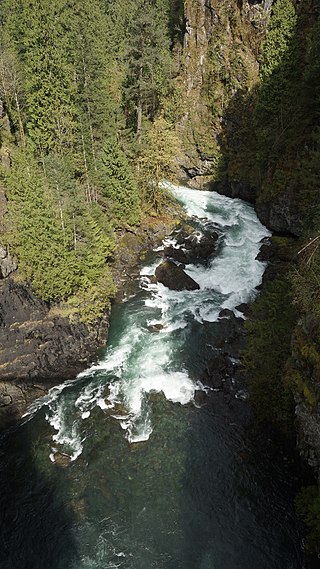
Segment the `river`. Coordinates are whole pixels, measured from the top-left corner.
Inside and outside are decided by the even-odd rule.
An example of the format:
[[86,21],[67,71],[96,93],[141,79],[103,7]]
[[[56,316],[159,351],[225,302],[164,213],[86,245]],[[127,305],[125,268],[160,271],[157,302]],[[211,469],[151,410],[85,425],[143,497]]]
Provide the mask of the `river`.
[[[269,235],[248,204],[212,193],[172,186],[171,190],[186,211],[196,232],[219,231],[218,254],[208,262],[187,266],[186,272],[200,284],[200,290],[177,292],[155,283],[150,277],[161,260],[161,250],[151,253],[141,271],[135,294],[113,307],[108,346],[102,351],[98,362],[75,379],[50,390],[49,394],[31,406],[21,423],[2,436],[0,443],[1,465],[0,472],[1,488],[0,567],[4,569],[219,569],[297,569],[301,567],[301,538],[292,503],[291,474],[285,458],[269,451],[267,440],[260,449],[247,430],[247,392],[232,379],[230,393],[205,385],[204,373],[210,357],[222,350],[220,332],[219,345],[215,345],[220,310],[227,308],[241,318],[238,306],[254,299],[265,268],[264,264],[255,260],[263,238]],[[174,233],[164,243],[177,246]],[[237,360],[230,355],[231,364]]]

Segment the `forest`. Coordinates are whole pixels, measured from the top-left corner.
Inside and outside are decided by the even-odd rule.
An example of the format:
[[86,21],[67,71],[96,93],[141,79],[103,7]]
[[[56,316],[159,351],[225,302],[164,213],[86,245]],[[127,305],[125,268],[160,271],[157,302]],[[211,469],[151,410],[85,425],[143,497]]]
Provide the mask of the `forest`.
[[137,225],[146,211],[158,212],[164,204],[159,182],[174,174],[179,143],[171,122],[164,114],[164,102],[170,91],[170,81],[173,71],[171,48],[174,32],[179,25],[179,14],[171,3],[165,0],[150,2],[135,0],[126,3],[95,0],[91,2],[56,0],[52,1],[3,2],[1,6],[1,49],[0,76],[2,109],[1,150],[1,186],[5,189],[9,209],[3,241],[18,258],[20,278],[31,283],[36,294],[48,302],[68,301],[66,309],[79,312],[84,321],[91,322],[101,314],[115,293],[108,265],[117,241],[117,232],[123,228]]
[[[171,0],[4,0],[1,4],[0,97],[0,190],[5,192],[8,208],[1,241],[18,260],[18,279],[31,284],[34,293],[50,304],[57,302],[66,315],[78,314],[89,325],[102,315],[115,293],[109,263],[115,252],[119,233],[136,228],[147,214],[156,218],[165,210],[169,199],[160,183],[164,179],[175,179],[190,152],[212,164],[205,178],[211,189],[222,183],[244,183],[257,190],[256,204],[268,207],[282,196],[284,208],[290,203],[299,219],[299,228],[274,237],[281,254],[290,260],[285,271],[266,287],[252,308],[252,318],[248,325],[249,340],[245,360],[251,376],[252,396],[261,417],[287,434],[295,430],[294,406],[296,393],[303,397],[311,413],[316,412],[320,374],[320,210],[319,206],[320,130],[320,32],[319,7],[314,0],[276,0],[268,17],[246,22],[243,5],[259,3],[211,1],[210,6],[218,15],[214,34],[207,38],[206,66],[199,85],[186,94],[188,74],[193,73],[193,55],[183,50],[187,11],[194,9],[191,1]],[[310,546],[317,550],[320,531],[320,500],[317,488],[310,488],[302,495],[298,506],[310,529]]]

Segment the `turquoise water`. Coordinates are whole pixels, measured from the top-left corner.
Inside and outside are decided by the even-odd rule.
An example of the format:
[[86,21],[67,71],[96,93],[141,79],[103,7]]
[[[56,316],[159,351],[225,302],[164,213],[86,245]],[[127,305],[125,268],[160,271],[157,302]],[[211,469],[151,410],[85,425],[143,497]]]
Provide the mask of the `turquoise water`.
[[[265,267],[255,259],[262,240],[269,233],[259,222],[252,208],[239,200],[233,200],[210,193],[173,187],[172,191],[185,207],[196,232],[219,231],[218,254],[206,263],[188,266],[186,270],[200,285],[200,291],[175,292],[153,283],[150,276],[161,259],[161,251],[155,252],[147,266],[142,267],[135,295],[113,308],[108,345],[97,363],[73,380],[51,390],[47,396],[33,405],[23,423],[2,438],[0,449],[2,454],[1,477],[3,519],[1,527],[2,568],[103,569],[119,567],[126,569],[274,569],[301,568],[300,533],[293,513],[291,481],[284,463],[258,448],[248,429],[247,404],[238,394],[236,380],[228,396],[205,385],[203,373],[210,358],[220,349],[216,343],[220,309],[229,308],[239,315],[235,307],[254,298]],[[177,247],[174,234],[167,241]],[[202,391],[201,406],[197,396]]]

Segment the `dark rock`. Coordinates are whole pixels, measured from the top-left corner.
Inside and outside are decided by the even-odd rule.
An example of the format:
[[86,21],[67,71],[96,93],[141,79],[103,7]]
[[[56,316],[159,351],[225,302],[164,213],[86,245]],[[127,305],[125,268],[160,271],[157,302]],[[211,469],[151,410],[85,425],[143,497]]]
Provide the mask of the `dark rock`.
[[198,231],[191,233],[185,230],[181,230],[176,237],[177,244],[179,245],[179,249],[172,246],[165,247],[164,252],[165,257],[168,257],[173,259],[179,263],[186,265],[188,264],[206,261],[213,256],[217,249],[217,242],[219,238],[219,234],[215,232],[202,233]]
[[194,396],[194,404],[198,407],[202,407],[206,402],[206,395],[205,391],[201,390],[196,390]]
[[258,254],[257,253],[256,260],[257,260],[261,262],[267,262],[275,258],[275,251],[270,242],[268,243],[264,243],[261,247]]
[[164,328],[163,324],[159,323],[155,323],[157,324],[149,325],[148,328],[151,332],[158,332]]
[[212,156],[202,156],[196,151],[189,154],[186,153],[183,157],[179,159],[180,164],[181,174],[180,179],[183,184],[187,183],[190,187],[194,187],[193,182],[196,179],[201,180],[202,178],[206,178],[210,176],[212,172],[212,168],[213,164]]
[[244,303],[241,303],[235,307],[236,310],[240,312],[246,317],[248,316],[250,312],[250,308],[248,304]]
[[187,252],[182,249],[173,247],[174,246],[168,246],[166,247],[165,247],[163,252],[165,257],[172,259],[182,265],[185,265],[191,263],[190,258]]
[[234,317],[234,314],[232,310],[226,308],[222,310],[221,310],[219,314],[219,318],[227,318]]
[[16,283],[10,279],[6,279],[0,283],[0,381],[5,382],[24,382],[27,386],[36,379],[43,381],[52,380],[60,381],[72,377],[91,361],[98,348],[106,340],[108,327],[108,315],[107,313],[95,330],[88,328],[85,324],[78,322],[70,322],[68,318],[57,315],[52,316],[46,303],[36,298],[27,287]]
[[179,267],[174,263],[167,260],[160,264],[155,271],[155,275],[158,281],[170,289],[178,291],[187,290],[191,291],[194,290],[199,290],[200,288],[199,284],[197,283]]
[[0,327],[8,328],[12,325],[32,320],[33,321],[37,321],[45,318],[48,313],[49,309],[46,303],[36,298],[32,293],[28,287],[16,284],[12,279],[7,279],[0,283]]
[[189,237],[185,243],[186,247],[190,252],[194,258],[199,259],[206,259],[210,257],[214,253],[216,249],[216,243],[219,237],[217,233],[213,233],[209,235],[194,234]]
[[205,379],[208,384],[215,389],[222,389],[227,370],[228,364],[225,355],[219,354],[215,357],[210,359],[207,365],[205,372]]
[[302,220],[299,207],[296,196],[291,191],[287,191],[275,197],[269,202],[257,202],[255,209],[261,222],[274,232],[285,233],[289,233],[295,236],[300,236],[302,232]]
[[234,181],[226,179],[224,180],[215,182],[211,185],[211,189],[222,195],[233,198],[238,198],[248,202],[252,204],[255,204],[257,196],[257,189],[253,186],[244,182]]
[[236,318],[233,313],[227,318],[222,318],[215,322],[210,324],[210,331],[211,337],[210,344],[216,348],[221,350],[230,357],[238,359],[242,350],[244,349],[246,340],[244,326],[244,320],[241,318]]
[[[146,217],[141,225],[136,229],[135,233],[126,231],[122,231],[118,238],[118,244],[114,259],[110,263],[113,279],[117,289],[116,301],[121,300],[125,294],[132,294],[136,292],[137,288],[137,278],[140,274],[141,260],[145,258],[146,252],[149,252],[160,245],[165,237],[177,226],[178,218],[179,219],[177,210],[172,215],[167,218],[157,219]],[[150,283],[156,283],[157,281],[154,276],[149,277]]]
[[269,202],[257,200],[258,193],[256,188],[244,182],[234,181],[226,179],[212,183],[211,189],[223,195],[233,198],[239,198],[255,205],[256,212],[261,222],[272,231],[285,234],[291,234],[295,236],[300,236],[302,232],[302,219],[300,213],[300,209],[296,196],[293,191],[288,190],[279,195],[274,197]]
[[8,252],[6,247],[0,244],[0,279],[4,279],[17,269],[17,264],[16,262],[11,256]]
[[292,261],[296,254],[296,240],[291,237],[272,237],[271,241],[263,244],[256,258],[257,260],[268,263],[263,276],[263,284],[270,282],[285,272],[288,268],[288,264]]
[[237,389],[243,387],[242,382],[241,372],[243,368],[240,363],[235,363],[230,357],[227,351],[223,350],[208,361],[208,363],[204,373],[204,383],[215,390],[221,390],[225,393],[235,393]]

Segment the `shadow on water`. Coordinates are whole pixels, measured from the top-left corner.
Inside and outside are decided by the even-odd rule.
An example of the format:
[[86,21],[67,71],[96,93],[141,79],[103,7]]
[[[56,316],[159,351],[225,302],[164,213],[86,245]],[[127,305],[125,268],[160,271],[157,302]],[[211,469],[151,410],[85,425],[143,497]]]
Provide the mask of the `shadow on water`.
[[301,530],[295,516],[293,502],[292,472],[285,468],[280,455],[273,462],[267,450],[268,440],[258,449],[250,438],[251,412],[247,403],[229,397],[220,392],[208,395],[207,402],[198,413],[194,413],[189,429],[187,460],[182,494],[181,513],[185,547],[185,567],[189,569],[247,569],[251,566],[261,569],[300,569],[302,565]]
[[[187,432],[184,473],[182,483],[180,505],[181,526],[184,534],[183,568],[188,569],[247,569],[251,566],[261,569],[300,569],[302,565],[302,542],[301,527],[296,518],[294,510],[294,497],[297,484],[296,479],[297,465],[291,456],[284,458],[284,448],[269,438],[269,432],[256,432],[252,409],[248,400],[236,396],[240,393],[245,393],[241,371],[235,371],[231,382],[226,379],[221,389],[208,393],[200,408],[191,413]],[[226,328],[225,321],[208,326],[206,341],[201,327],[201,343],[219,347],[220,338],[225,338],[224,348],[237,358],[245,339],[239,327],[237,337],[230,326]]]
[[71,531],[72,517],[58,489],[64,474],[63,470],[56,465],[55,469],[50,468],[51,475],[49,476],[46,464],[37,454],[37,440],[34,435],[35,421],[14,427],[0,436],[0,485],[1,489],[0,502],[0,542],[1,546],[0,561],[0,569],[68,569],[70,562],[78,557],[77,549],[72,537]]

